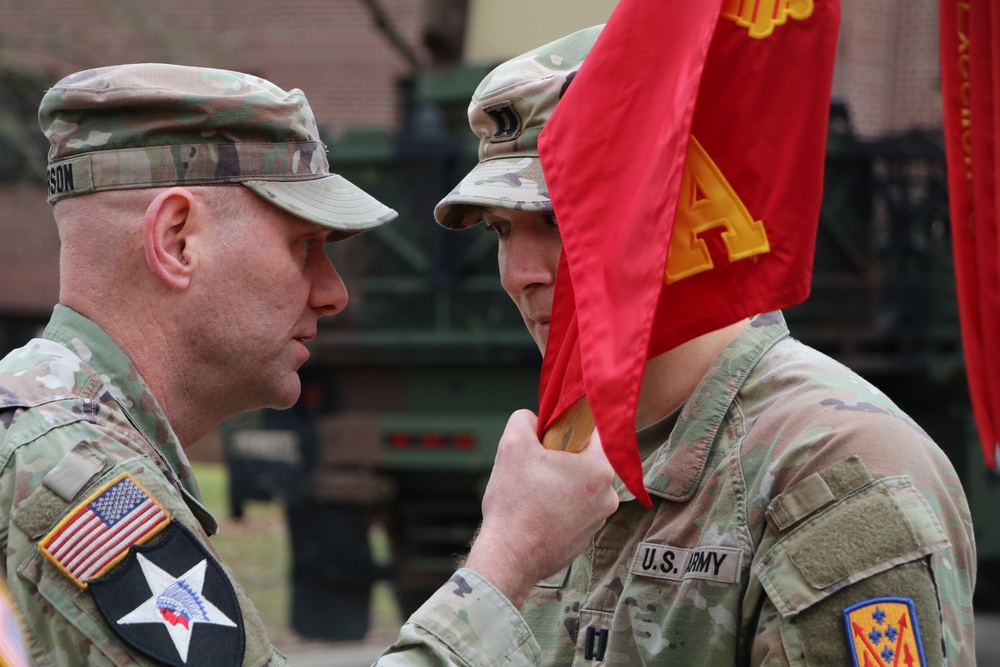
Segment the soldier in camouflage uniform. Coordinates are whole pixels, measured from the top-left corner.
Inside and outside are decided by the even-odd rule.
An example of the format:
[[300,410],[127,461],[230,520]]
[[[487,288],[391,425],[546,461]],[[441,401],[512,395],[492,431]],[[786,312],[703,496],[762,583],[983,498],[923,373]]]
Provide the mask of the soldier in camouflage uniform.
[[[203,501],[184,450],[228,416],[257,407],[291,407],[300,393],[297,371],[309,356],[304,344],[316,335],[318,319],[344,308],[348,293],[325,252],[325,244],[388,223],[396,213],[330,171],[309,105],[299,90],[287,92],[260,78],[222,70],[146,64],[102,68],[72,75],[45,93],[39,120],[50,141],[48,191],[62,242],[60,303],[44,333],[0,362],[0,572],[25,618],[29,657],[37,665],[281,665],[286,659],[269,644],[258,612],[208,541],[219,527]],[[507,598],[523,599],[532,582],[565,566],[616,506],[610,467],[595,445],[583,466],[572,455],[550,458],[537,441],[530,412],[512,416],[485,509],[535,538],[538,549],[528,554],[495,548],[507,534],[486,524],[465,576],[472,582],[487,576],[504,595],[470,604],[501,627]],[[523,512],[497,491],[517,482],[525,466],[560,477],[574,472],[581,484],[537,485],[536,507]],[[531,528],[540,507],[556,528],[577,534],[577,545],[547,547],[548,532]],[[604,483],[607,493],[595,503],[576,503],[592,516],[565,511],[569,499]]]
[[[511,663],[556,665],[855,665],[855,667],[975,664],[972,605],[976,558],[969,509],[953,466],[926,434],[882,393],[844,366],[792,339],[780,313],[772,311],[704,335],[647,362],[637,413],[637,439],[652,509],[646,509],[621,485],[619,509],[567,569],[538,583],[518,614],[510,610],[511,624],[523,620],[521,649]],[[537,150],[538,135],[600,31],[599,26],[570,35],[498,66],[476,89],[469,112],[472,129],[480,138],[480,163],[435,209],[438,222],[452,229],[483,222],[499,236],[500,278],[544,352],[561,244]],[[454,602],[441,595],[423,618],[411,620],[408,631],[440,634],[450,625],[460,641],[463,624]]]

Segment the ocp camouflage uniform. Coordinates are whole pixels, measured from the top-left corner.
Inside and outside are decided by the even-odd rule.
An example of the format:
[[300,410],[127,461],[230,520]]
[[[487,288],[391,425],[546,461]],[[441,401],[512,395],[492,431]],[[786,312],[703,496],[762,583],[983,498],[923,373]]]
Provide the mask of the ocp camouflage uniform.
[[[487,583],[461,572],[429,601],[403,631],[408,647],[437,642],[426,663],[492,664],[470,648],[481,640],[493,649],[505,645],[509,664],[848,665],[879,667],[883,665],[974,665],[972,603],[976,557],[970,515],[961,485],[950,462],[921,429],[874,387],[835,361],[791,339],[780,313],[759,315],[728,346],[677,412],[637,433],[646,488],[654,504],[648,511],[620,485],[621,506],[567,570],[537,585],[521,611],[501,622],[487,610],[494,599]],[[480,83],[469,106],[470,127],[479,138],[479,162],[435,208],[435,218],[443,227],[462,228],[478,224],[484,207],[545,212],[554,211],[538,152],[538,137],[601,32],[600,25],[568,35],[501,64]],[[441,641],[455,649],[452,655],[441,653]],[[837,30],[834,23],[804,29]],[[766,81],[743,81],[740,85],[766,85]]]
[[[137,366],[96,323],[68,308],[58,305],[44,334],[0,361],[0,543],[4,556],[0,570],[25,617],[28,652],[37,665],[282,665],[286,659],[268,643],[261,619],[246,594],[208,542],[218,525],[205,506],[181,444]],[[330,170],[312,110],[301,90],[285,91],[262,78],[233,71],[151,63],[106,66],[69,75],[46,92],[39,107],[39,123],[50,143],[47,174],[48,200],[53,203],[98,192],[140,188],[242,184],[264,200],[301,219],[347,236],[380,226],[397,217],[395,212]]]
[[[237,599],[241,617],[232,620],[243,629],[244,647],[231,661],[246,665],[284,664],[286,658],[269,645],[260,616],[228,568],[222,564],[207,537],[217,532],[217,522],[205,507],[189,462],[153,394],[127,356],[97,325],[69,308],[58,306],[44,334],[0,361],[0,542],[4,555],[0,570],[26,621],[28,652],[35,665],[161,665],[127,645],[103,617],[89,588],[81,588],[39,549],[39,542],[67,515],[108,482],[125,473],[160,504],[173,525],[181,524],[221,567]],[[165,530],[149,541],[153,545]]]
[[544,664],[588,664],[588,636],[593,654],[606,630],[605,664],[686,664],[821,665],[850,664],[849,640],[842,611],[859,602],[887,597],[912,599],[928,665],[974,664],[972,600],[975,558],[971,518],[954,468],[924,432],[875,388],[843,366],[788,337],[783,320],[777,313],[760,316],[723,352],[676,416],[676,425],[656,424],[639,433],[645,486],[655,503],[649,511],[629,496],[569,571],[537,587],[522,612],[542,648]]
[[[536,586],[522,610],[524,624],[509,605],[506,623],[481,611],[491,602],[488,583],[456,575],[450,588],[438,592],[404,630],[402,640],[434,646],[423,664],[496,664],[468,648],[485,638],[492,651],[505,638],[509,664],[580,665],[849,665],[852,636],[844,611],[867,601],[912,600],[907,617],[922,639],[924,665],[975,665],[972,595],[976,559],[970,514],[958,478],[948,459],[918,426],[877,389],[840,364],[791,338],[779,312],[759,316],[726,348],[679,411],[638,433],[646,488],[654,502],[649,511],[620,486],[621,506],[568,569]],[[886,664],[922,664],[902,643],[898,621],[888,617],[873,633]],[[453,646],[461,658],[441,652],[440,642]]]

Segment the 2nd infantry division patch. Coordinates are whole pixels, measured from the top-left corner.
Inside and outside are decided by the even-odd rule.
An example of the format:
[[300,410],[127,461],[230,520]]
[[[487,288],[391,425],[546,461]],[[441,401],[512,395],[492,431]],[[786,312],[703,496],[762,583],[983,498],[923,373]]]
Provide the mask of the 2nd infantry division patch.
[[226,574],[202,544],[180,523],[175,522],[149,543],[133,547],[123,561],[104,577],[89,582],[89,589],[103,617],[114,632],[132,647],[162,664],[178,667],[236,667],[242,663],[245,647],[245,633],[241,611],[235,592]]
[[912,600],[904,598],[876,598],[859,603],[843,610],[849,644],[855,667],[923,667],[925,663],[916,615]]

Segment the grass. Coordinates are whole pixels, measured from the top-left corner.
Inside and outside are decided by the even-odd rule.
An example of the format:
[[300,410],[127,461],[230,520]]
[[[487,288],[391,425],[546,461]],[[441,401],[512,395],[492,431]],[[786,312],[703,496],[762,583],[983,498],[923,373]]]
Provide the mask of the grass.
[[[282,506],[278,502],[252,502],[245,505],[243,518],[237,521],[229,517],[228,498],[228,472],[223,464],[194,462],[193,466],[207,507],[220,522],[220,533],[212,538],[212,543],[222,560],[231,568],[260,614],[271,642],[285,653],[312,642],[299,637],[290,624],[291,592],[289,583],[291,556],[291,547]],[[370,628],[366,640],[388,645],[396,638],[400,624],[399,609],[387,583],[377,582],[373,590]],[[379,562],[387,559],[388,548],[384,533],[376,527],[371,534],[372,553]]]

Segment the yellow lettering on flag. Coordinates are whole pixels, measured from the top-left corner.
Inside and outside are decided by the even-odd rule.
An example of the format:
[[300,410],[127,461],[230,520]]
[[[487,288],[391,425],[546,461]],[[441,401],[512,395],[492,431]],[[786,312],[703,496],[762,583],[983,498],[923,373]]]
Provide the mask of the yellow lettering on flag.
[[923,667],[925,663],[915,612],[910,600],[903,598],[881,598],[865,601],[844,610],[849,645],[856,664],[860,667]]
[[770,252],[770,248],[763,221],[755,221],[721,171],[693,135],[689,141],[672,237],[669,248],[664,281],[669,284],[713,268],[714,264],[707,245],[700,235],[714,228],[723,227],[722,238],[731,262]]
[[724,0],[722,6],[722,16],[733,21],[742,27],[748,28],[750,37],[758,39],[764,39],[773,33],[775,27],[785,24],[789,18],[800,20],[807,19],[813,12],[813,0]]

